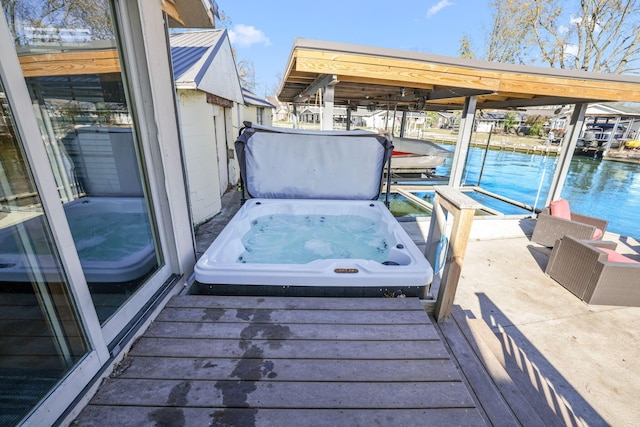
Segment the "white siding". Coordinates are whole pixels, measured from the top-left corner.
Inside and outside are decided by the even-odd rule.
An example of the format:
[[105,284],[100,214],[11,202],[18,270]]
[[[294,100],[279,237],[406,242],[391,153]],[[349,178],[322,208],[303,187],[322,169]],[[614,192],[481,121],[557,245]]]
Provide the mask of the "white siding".
[[[187,178],[188,182],[192,215],[194,224],[200,224],[221,211],[221,189],[218,146],[216,148],[216,131],[214,127],[214,114],[220,113],[221,107],[206,103],[206,94],[200,91],[192,90],[179,90],[178,95],[180,124],[184,146]],[[224,118],[218,121],[224,128]],[[223,148],[227,146],[223,138]],[[224,161],[226,165],[226,157]]]

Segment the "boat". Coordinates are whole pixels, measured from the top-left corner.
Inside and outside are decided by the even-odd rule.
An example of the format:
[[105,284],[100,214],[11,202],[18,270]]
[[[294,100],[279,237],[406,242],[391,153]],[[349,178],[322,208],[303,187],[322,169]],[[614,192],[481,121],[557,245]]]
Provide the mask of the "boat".
[[430,141],[417,139],[398,137],[394,137],[392,141],[394,148],[392,153],[391,168],[394,174],[411,175],[416,175],[420,177],[427,177],[435,175],[435,169],[445,163],[447,157],[451,157],[453,153]]

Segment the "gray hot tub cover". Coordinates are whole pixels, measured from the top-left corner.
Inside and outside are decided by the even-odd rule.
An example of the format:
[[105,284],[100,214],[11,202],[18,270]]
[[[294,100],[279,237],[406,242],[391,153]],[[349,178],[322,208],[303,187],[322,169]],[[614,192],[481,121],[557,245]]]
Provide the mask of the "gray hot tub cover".
[[370,200],[377,199],[380,193],[384,167],[389,160],[393,148],[391,142],[385,137],[369,131],[317,131],[267,127],[245,122],[245,127],[235,144],[241,171],[244,189],[251,197],[287,199],[329,199]]

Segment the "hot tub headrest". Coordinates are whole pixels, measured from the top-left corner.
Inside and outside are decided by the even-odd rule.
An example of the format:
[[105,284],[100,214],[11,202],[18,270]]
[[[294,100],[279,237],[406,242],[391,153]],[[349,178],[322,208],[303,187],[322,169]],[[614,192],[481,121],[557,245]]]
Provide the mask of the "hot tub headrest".
[[369,131],[316,131],[268,127],[245,123],[245,127],[235,144],[245,189],[251,197],[270,198],[330,199],[371,200],[379,196],[384,167],[390,156],[393,147],[390,141],[385,137]]

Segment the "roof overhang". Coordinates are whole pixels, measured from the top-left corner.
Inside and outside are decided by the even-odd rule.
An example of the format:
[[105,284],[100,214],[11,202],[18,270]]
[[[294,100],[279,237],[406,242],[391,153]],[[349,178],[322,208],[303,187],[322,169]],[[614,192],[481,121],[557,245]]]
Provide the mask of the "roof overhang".
[[161,0],[162,9],[169,17],[169,27],[174,28],[215,28],[214,12],[211,3],[207,0]]
[[320,87],[328,84],[334,86],[334,101],[336,105],[376,106],[380,109],[390,105],[399,110],[450,110],[463,108],[465,97],[477,96],[477,108],[508,109],[522,107],[600,102],[640,102],[640,77],[606,74],[506,64],[442,56],[423,53],[303,39],[295,39],[285,74],[277,97],[284,102],[304,102]]

